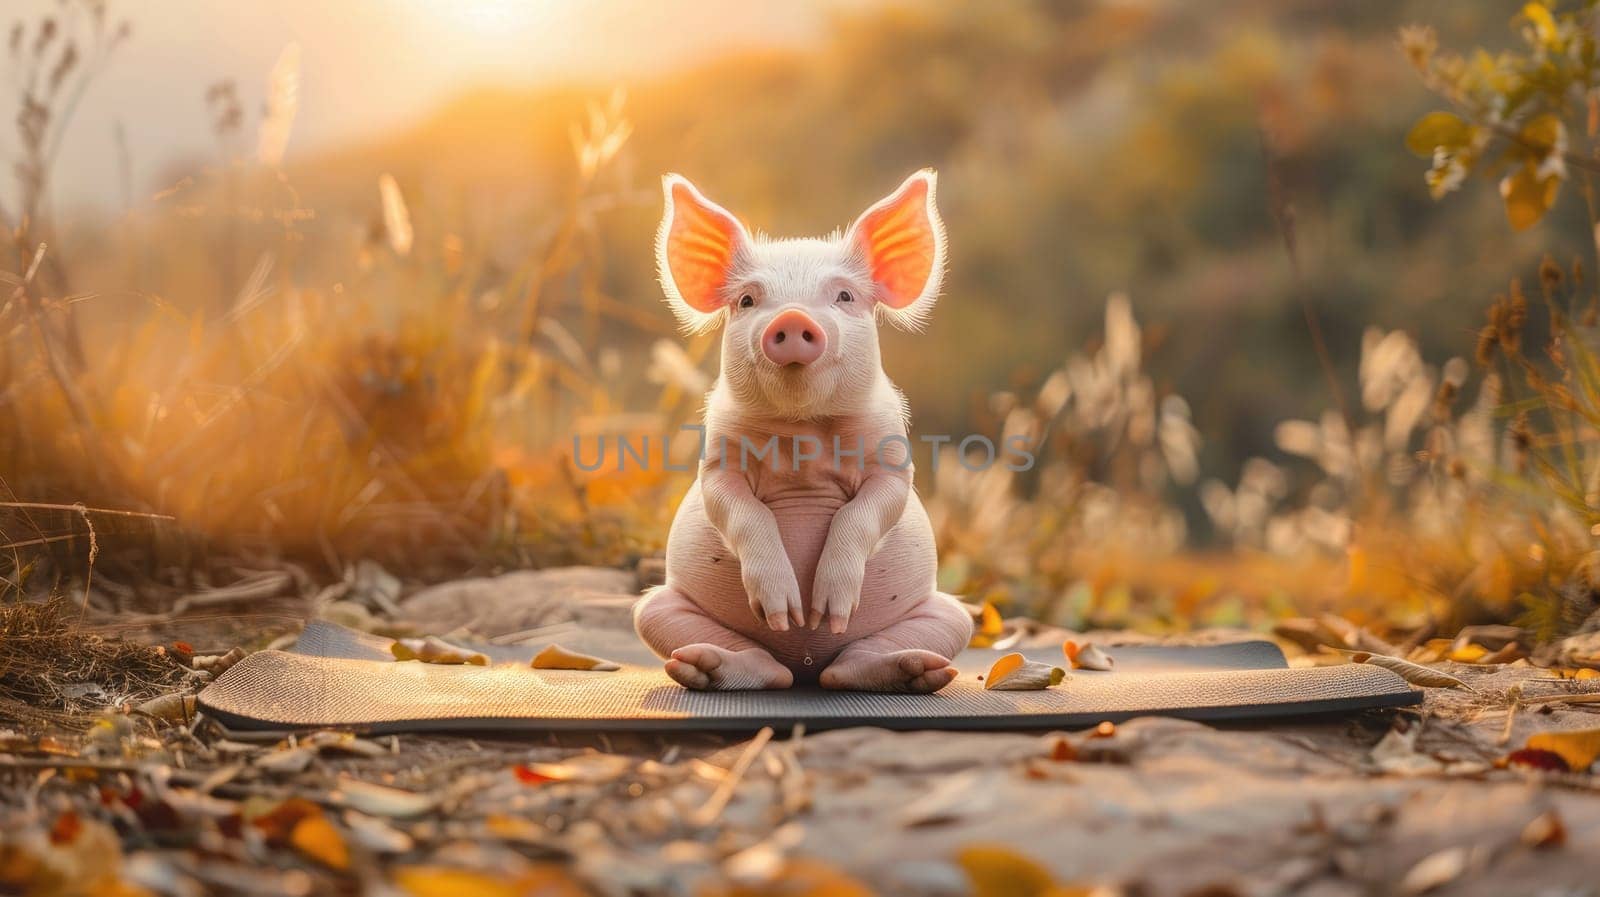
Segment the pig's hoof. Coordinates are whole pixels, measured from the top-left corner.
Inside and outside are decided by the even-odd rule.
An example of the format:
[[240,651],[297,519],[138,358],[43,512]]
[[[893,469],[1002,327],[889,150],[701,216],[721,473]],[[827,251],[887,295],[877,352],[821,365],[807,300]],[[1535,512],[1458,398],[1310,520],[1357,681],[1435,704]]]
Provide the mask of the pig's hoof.
[[886,653],[846,652],[820,674],[820,684],[825,688],[847,690],[919,693],[932,693],[949,684],[957,675],[947,658],[930,651],[912,649]]
[[672,679],[687,688],[699,690],[756,690],[789,688],[793,683],[793,674],[763,649],[753,648],[737,652],[702,642],[674,650],[665,665],[665,671]]

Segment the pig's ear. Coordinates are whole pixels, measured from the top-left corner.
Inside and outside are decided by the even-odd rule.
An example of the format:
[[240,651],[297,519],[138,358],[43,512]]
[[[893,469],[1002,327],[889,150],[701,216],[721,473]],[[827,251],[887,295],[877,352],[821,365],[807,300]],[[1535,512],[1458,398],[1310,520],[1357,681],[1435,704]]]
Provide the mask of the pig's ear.
[[732,270],[749,248],[750,238],[742,225],[732,214],[704,197],[688,180],[677,174],[668,174],[663,179],[665,207],[657,238],[658,275],[670,307],[683,325],[696,330],[715,326],[728,302],[725,289]]
[[866,210],[851,227],[846,238],[865,261],[876,288],[877,308],[894,323],[907,329],[917,329],[933,307],[942,279],[945,262],[945,231],[935,203],[936,173],[929,168],[909,176],[895,192]]

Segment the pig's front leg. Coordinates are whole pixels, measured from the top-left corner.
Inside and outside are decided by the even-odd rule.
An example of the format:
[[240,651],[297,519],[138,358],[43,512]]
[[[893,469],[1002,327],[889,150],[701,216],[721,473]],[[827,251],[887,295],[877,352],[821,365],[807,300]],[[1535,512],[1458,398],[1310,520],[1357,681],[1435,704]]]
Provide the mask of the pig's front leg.
[[768,507],[755,497],[748,482],[740,472],[702,468],[702,496],[709,521],[722,535],[740,562],[742,580],[752,613],[774,631],[788,631],[791,620],[796,627],[805,625],[798,581],[784,547],[776,520]]
[[867,560],[885,535],[903,516],[910,490],[910,472],[882,469],[868,475],[854,497],[834,515],[813,583],[809,627],[815,630],[826,615],[831,633],[843,634],[860,599]]

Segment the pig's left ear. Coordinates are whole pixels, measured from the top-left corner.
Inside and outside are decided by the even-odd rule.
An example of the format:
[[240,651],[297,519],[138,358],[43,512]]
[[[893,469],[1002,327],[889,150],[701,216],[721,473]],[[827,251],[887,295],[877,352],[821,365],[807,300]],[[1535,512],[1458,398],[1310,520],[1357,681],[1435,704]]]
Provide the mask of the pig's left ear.
[[864,260],[874,282],[877,307],[893,323],[907,329],[917,329],[930,312],[942,283],[946,248],[945,231],[935,203],[936,172],[926,168],[908,177],[895,192],[864,211],[849,229],[846,238]]

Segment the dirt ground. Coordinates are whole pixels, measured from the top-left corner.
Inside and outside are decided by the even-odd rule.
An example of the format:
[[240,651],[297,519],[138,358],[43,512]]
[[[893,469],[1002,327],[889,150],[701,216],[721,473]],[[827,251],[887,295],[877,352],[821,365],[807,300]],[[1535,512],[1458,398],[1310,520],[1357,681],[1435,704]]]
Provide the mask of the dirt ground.
[[[1152,717],[1090,732],[945,733],[858,728],[818,733],[762,732],[752,739],[568,736],[526,740],[425,736],[364,738],[338,732],[247,740],[168,707],[82,718],[82,724],[18,723],[0,735],[0,892],[110,894],[862,894],[1378,895],[1419,893],[1569,895],[1600,893],[1600,784],[1589,774],[1539,769],[1539,758],[1503,762],[1535,733],[1600,727],[1599,704],[1569,698],[1600,693],[1600,680],[1563,680],[1530,665],[1441,664],[1471,688],[1429,688],[1421,708],[1246,726],[1217,726]],[[458,629],[508,642],[582,633],[586,645],[625,641],[634,574],[577,568],[450,584],[403,597],[379,579],[250,608],[271,621],[312,614],[372,628],[446,633]],[[208,611],[194,618],[153,622],[140,636],[151,643],[259,648],[293,627]]]

